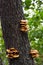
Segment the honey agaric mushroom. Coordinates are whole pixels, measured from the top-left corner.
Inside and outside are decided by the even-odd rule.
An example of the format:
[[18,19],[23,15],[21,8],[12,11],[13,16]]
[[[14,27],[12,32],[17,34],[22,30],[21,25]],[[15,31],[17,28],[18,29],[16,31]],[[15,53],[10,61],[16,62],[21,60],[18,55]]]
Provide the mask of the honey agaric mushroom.
[[36,50],[31,50],[30,53],[35,54],[36,52],[36,54],[40,53]]
[[13,54],[9,54],[5,56],[8,58],[13,58]]
[[27,25],[28,24],[27,20],[22,20],[21,19],[20,24],[26,24]]
[[36,50],[31,50],[30,53],[31,54],[33,58],[38,57],[39,57],[39,52]]
[[39,54],[35,54],[37,55],[32,55],[33,58],[39,57]]
[[15,50],[15,48],[10,48],[5,51],[9,52],[13,50]]
[[18,58],[20,56],[16,54],[15,55],[11,54],[10,54],[6,55],[7,58]]
[[26,25],[25,27],[28,31],[29,29],[29,25]]
[[8,53],[16,52],[14,53],[19,52],[19,51],[14,48],[11,48],[6,50]]
[[20,31],[27,32],[27,30],[25,29],[19,29],[22,30]]
[[20,26],[20,31],[27,32],[29,29],[29,25],[28,27],[27,23],[28,25],[27,20],[21,20],[20,22],[21,26],[20,24],[21,28]]
[[13,55],[13,58],[18,58],[19,56],[20,55],[15,55],[17,54]]
[[19,51],[14,48],[11,48],[6,50],[7,52],[7,53],[6,57],[11,58],[15,58],[19,57]]
[[9,53],[11,51],[8,49],[5,51]]

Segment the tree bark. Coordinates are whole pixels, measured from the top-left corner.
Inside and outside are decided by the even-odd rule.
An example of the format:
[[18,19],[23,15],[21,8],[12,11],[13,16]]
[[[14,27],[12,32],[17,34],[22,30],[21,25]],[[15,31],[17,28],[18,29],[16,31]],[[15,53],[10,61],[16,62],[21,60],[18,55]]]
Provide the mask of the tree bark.
[[22,4],[21,0],[2,0],[2,5],[1,3],[2,7],[2,11],[1,18],[1,22],[3,33],[3,35],[5,43],[6,49],[12,48],[13,47],[17,49],[18,51],[19,49],[19,53],[20,57],[16,59],[9,59],[9,65],[35,65],[34,62],[33,58],[32,57],[29,53],[31,48],[30,47],[30,46],[28,38],[28,33],[26,32],[21,32],[20,29],[20,20],[25,19],[24,16],[22,6],[21,2]]
[[0,57],[0,65],[3,65],[2,60]]

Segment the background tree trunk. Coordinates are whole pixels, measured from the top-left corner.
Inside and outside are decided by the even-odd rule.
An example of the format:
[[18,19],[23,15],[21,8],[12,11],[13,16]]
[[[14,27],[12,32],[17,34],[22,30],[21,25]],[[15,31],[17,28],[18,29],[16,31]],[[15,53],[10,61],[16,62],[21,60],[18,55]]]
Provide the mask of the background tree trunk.
[[9,59],[9,65],[34,65],[34,61],[32,57],[30,56],[32,55],[29,55],[30,50],[30,46],[28,38],[28,36],[27,32],[22,32],[18,29],[20,29],[20,21],[21,19],[25,19],[24,16],[22,8],[21,0],[0,0],[2,1],[1,6],[2,4],[2,9],[1,22],[3,33],[3,35],[5,42],[6,49],[13,47],[19,50],[20,57],[17,59]]
[[3,65],[2,60],[0,57],[0,65]]
[[1,15],[1,0],[0,1],[0,17]]

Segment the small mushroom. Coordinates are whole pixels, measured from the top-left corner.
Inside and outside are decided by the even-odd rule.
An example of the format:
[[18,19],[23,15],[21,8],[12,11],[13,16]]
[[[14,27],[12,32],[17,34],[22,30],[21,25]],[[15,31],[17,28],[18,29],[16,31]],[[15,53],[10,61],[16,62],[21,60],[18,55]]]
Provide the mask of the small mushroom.
[[14,48],[11,48],[6,50],[8,52],[6,53],[11,53],[16,52],[14,53],[18,52],[16,53],[20,52]]
[[15,58],[19,57],[19,51],[18,50],[14,48],[11,48],[6,50],[7,52],[7,53],[6,57],[11,58]]
[[33,54],[37,54],[40,53],[36,50],[31,50],[30,53]]
[[35,54],[37,55],[32,55],[33,58],[39,57],[39,54]]
[[24,32],[28,31],[29,30],[29,26],[27,24],[26,26],[22,26],[20,30]]
[[27,32],[29,30],[29,26],[26,24],[28,24],[27,20],[21,20],[20,23],[20,27],[21,25],[20,30],[20,31]]
[[9,54],[5,56],[8,58],[13,58],[13,54]]
[[8,50],[13,51],[15,50],[15,48],[11,48]]
[[19,53],[19,51],[15,49],[13,52],[15,53]]
[[26,24],[27,26],[27,23],[28,25],[27,20],[21,20],[20,22],[21,26],[22,24]]
[[14,57],[12,58],[18,58],[20,56],[16,54],[12,56]]
[[15,48],[10,48],[5,51],[9,52],[13,50],[15,50]]
[[31,50],[30,53],[31,54],[33,58],[38,57],[39,57],[39,52],[36,50]]
[[26,25],[25,28],[26,29],[28,30],[29,29],[29,25]]
[[13,51],[9,49],[6,50],[6,51],[8,54],[13,53]]
[[25,32],[27,32],[27,29],[20,29],[20,31]]
[[9,54],[10,50],[9,49],[6,50]]

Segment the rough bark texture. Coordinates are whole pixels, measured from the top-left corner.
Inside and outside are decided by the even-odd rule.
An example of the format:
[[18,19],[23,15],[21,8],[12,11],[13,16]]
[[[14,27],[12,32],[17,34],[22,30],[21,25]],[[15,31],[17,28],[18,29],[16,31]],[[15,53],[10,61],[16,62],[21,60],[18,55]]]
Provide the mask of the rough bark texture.
[[5,42],[6,49],[13,47],[19,50],[20,57],[17,59],[9,59],[9,65],[34,65],[34,62],[32,57],[30,56],[32,55],[29,55],[30,48],[29,39],[28,41],[28,36],[27,32],[22,32],[18,29],[20,29],[20,20],[25,18],[24,17],[24,16],[21,3],[21,0],[1,0],[2,5],[1,3],[2,6],[2,10],[1,21],[3,33],[3,35]]
[[1,15],[1,0],[0,1],[0,17]]

